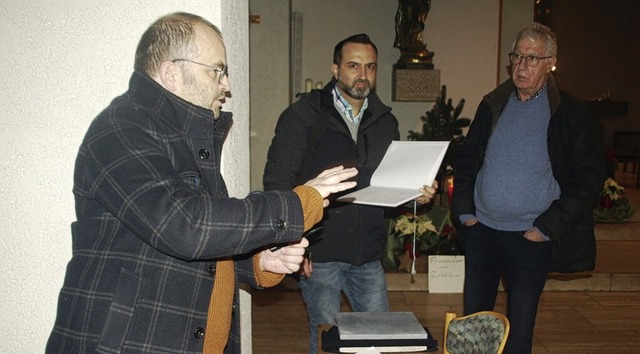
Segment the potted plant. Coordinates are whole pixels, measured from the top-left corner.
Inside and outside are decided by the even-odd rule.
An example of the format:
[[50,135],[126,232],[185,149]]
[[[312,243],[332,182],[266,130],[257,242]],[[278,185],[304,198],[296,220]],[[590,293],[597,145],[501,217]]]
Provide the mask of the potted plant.
[[613,178],[607,178],[600,194],[600,199],[594,210],[594,221],[602,223],[611,223],[624,222],[634,214],[635,210],[630,204],[628,199],[624,194],[624,187],[620,186]]
[[456,238],[456,231],[449,218],[449,210],[436,206],[422,206],[414,215],[413,211],[403,210],[399,216],[390,220],[387,241],[386,253],[383,263],[388,270],[404,270],[411,272],[414,266],[417,271],[426,271],[427,265],[427,255],[459,255],[460,251]]

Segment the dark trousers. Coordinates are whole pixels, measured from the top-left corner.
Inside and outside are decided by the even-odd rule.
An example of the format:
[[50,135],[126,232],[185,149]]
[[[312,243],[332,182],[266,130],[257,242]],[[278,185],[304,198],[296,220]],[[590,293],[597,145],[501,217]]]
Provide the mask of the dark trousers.
[[462,226],[466,239],[465,275],[464,288],[464,314],[467,315],[475,312],[494,309],[500,279],[503,278],[507,297],[507,316],[510,322],[511,330],[504,353],[531,353],[532,340],[539,299],[544,287],[551,263],[551,242],[532,242],[524,238],[524,231],[499,231],[478,223],[470,227]]

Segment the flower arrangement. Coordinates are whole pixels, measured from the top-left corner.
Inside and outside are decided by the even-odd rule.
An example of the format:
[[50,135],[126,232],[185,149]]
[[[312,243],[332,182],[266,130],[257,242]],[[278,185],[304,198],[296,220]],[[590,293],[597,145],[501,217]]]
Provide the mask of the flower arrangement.
[[604,184],[604,187],[601,193],[601,197],[610,202],[615,201],[623,197],[625,188],[619,185],[615,180],[611,178],[607,178]]
[[[432,206],[430,209],[417,212],[405,212],[389,222],[389,233],[387,239],[387,251],[383,262],[386,269],[405,269],[410,272],[410,264],[415,258],[420,264],[416,267],[426,267],[426,259],[420,259],[421,255],[445,254],[450,255],[460,254],[456,238],[456,231],[449,219],[449,209]],[[415,236],[415,250],[414,247],[414,234]]]
[[594,221],[604,223],[623,222],[633,215],[635,209],[631,207],[628,199],[624,194],[624,187],[620,185],[612,178],[608,178],[605,182],[602,190],[600,194],[600,200],[595,209],[594,210]]
[[423,241],[430,236],[432,240],[436,234],[437,235],[438,231],[430,218],[426,214],[414,215],[411,213],[405,213],[395,219],[395,223],[394,230],[397,236],[403,240],[407,238],[407,237],[412,238],[415,232],[417,240]]

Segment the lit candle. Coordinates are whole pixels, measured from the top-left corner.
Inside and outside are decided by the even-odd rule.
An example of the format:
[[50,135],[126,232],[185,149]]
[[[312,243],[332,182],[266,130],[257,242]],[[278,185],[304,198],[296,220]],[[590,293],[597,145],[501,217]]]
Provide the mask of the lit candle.
[[447,179],[447,186],[448,200],[450,206],[452,199],[454,187],[454,177],[453,175],[449,175]]
[[305,81],[305,92],[310,92],[312,90],[313,86],[313,80],[311,78],[307,78]]

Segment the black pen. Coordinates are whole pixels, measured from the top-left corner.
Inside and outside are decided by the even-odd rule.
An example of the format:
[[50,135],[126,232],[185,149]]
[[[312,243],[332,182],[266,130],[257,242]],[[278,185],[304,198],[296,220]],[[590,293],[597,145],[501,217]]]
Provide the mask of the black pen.
[[[305,237],[309,240],[309,236],[314,234],[321,230],[323,228],[322,224],[311,229],[304,234],[303,233],[303,237]],[[268,249],[272,252],[274,252],[287,245],[288,244],[279,244],[281,245],[277,245],[270,248]]]

